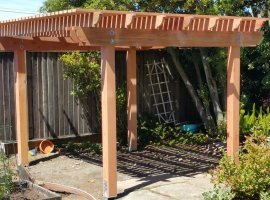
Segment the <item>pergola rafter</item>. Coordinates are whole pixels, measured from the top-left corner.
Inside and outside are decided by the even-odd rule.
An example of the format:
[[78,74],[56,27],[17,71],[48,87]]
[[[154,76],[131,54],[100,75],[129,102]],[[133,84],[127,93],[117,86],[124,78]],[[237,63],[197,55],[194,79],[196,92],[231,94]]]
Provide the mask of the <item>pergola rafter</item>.
[[28,164],[28,150],[27,146],[28,138],[27,79],[25,67],[25,51],[48,51],[101,50],[102,84],[102,104],[103,168],[104,197],[108,198],[117,196],[116,159],[116,132],[115,55],[115,49],[127,49],[127,91],[128,103],[127,107],[128,121],[128,142],[130,150],[137,150],[137,108],[136,91],[137,87],[136,74],[136,49],[156,49],[168,47],[228,47],[227,84],[227,154],[237,159],[237,153],[239,146],[239,109],[240,87],[240,47],[256,46],[260,41],[263,35],[259,30],[268,19],[245,17],[195,15],[114,11],[108,11],[81,9],[70,10],[38,15],[35,16],[0,22],[0,51],[14,51],[15,55],[16,82],[15,86],[16,100],[16,126],[19,162],[23,164]]
[[[227,47],[236,44],[242,46],[252,46],[256,45],[262,36],[262,32],[258,32],[266,19],[261,19],[246,17],[210,16],[206,15],[163,14],[156,13],[134,12],[108,11],[101,11],[82,9],[69,10],[12,20],[8,20],[0,23],[0,37],[14,37],[18,39],[41,38],[51,37],[58,38],[68,38],[66,44],[75,44],[79,46],[99,46],[103,45],[126,46],[147,47],[159,48],[168,46],[183,47],[198,47],[202,46],[217,47]],[[149,39],[151,34],[156,36]]]

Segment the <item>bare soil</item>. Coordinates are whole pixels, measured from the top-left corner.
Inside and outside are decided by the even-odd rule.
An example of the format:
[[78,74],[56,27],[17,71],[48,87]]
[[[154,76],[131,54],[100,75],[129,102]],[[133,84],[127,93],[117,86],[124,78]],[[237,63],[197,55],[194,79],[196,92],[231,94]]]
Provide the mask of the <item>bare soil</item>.
[[[118,151],[117,159],[118,163],[118,198],[124,197],[133,191],[149,186],[161,181],[165,181],[164,177],[168,178],[189,177],[204,173],[218,164],[218,161],[221,155],[221,146],[218,144],[207,144],[209,145],[199,146],[163,147],[148,146],[144,150],[131,153],[127,151]],[[103,199],[102,194],[103,187],[102,180],[102,156],[92,153],[83,153],[83,152],[78,155],[67,154],[63,155],[56,155],[54,154],[52,159],[47,158],[46,161],[37,159],[33,164],[28,167],[31,175],[35,180],[47,182],[52,182],[74,187],[87,191],[97,199]],[[72,195],[62,195],[64,200],[77,199],[84,199],[84,198]],[[133,179],[137,184],[139,180],[144,180],[143,184],[128,186],[126,183]],[[38,158],[43,157],[38,154]],[[35,156],[31,159],[35,160]]]
[[43,199],[46,197],[43,194],[31,189],[27,188],[26,185],[17,185],[15,192],[13,192],[9,197],[5,199],[8,200],[34,200]]

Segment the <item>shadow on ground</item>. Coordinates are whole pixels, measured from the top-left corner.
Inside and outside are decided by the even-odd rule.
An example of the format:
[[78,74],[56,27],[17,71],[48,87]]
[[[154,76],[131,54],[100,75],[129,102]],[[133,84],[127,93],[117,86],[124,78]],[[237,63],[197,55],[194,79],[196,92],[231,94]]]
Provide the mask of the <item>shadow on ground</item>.
[[[221,155],[213,155],[213,153],[209,151],[209,147],[189,147],[184,146],[182,147],[163,147],[147,146],[144,150],[135,152],[127,152],[119,151],[117,156],[118,168],[118,172],[120,172],[136,178],[139,178],[140,184],[127,189],[122,193],[118,195],[118,198],[124,197],[132,191],[136,190],[160,181],[168,181],[168,179],[181,176],[192,176],[206,172],[213,168],[217,165]],[[92,164],[102,166],[102,160],[101,156],[86,154],[82,154],[77,156],[75,156],[81,159]]]

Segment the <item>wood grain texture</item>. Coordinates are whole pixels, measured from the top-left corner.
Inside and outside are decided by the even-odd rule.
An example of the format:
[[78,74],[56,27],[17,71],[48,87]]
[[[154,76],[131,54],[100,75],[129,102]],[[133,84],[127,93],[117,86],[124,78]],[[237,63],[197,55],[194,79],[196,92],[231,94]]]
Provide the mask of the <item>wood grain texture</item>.
[[129,150],[132,151],[137,150],[137,74],[136,49],[132,48],[127,51],[127,124],[127,134]]
[[229,48],[228,52],[227,75],[227,154],[237,160],[237,158],[239,147],[239,126],[240,104],[240,47],[238,46],[233,46]]
[[15,93],[16,99],[15,97],[16,113],[16,126],[17,138],[18,144],[17,142],[18,154],[18,160],[19,164],[23,164],[24,165],[28,164],[28,147],[29,131],[28,110],[27,86],[26,61],[26,52],[22,50],[18,50],[14,52],[15,79]]
[[[243,46],[254,46],[258,44],[263,36],[261,32],[249,33],[244,33],[222,32],[218,33],[212,32],[200,32],[178,31],[171,31],[149,30],[139,30],[119,29],[111,30],[113,29],[83,28],[77,28],[77,34],[79,39],[87,45],[96,46],[108,45],[125,46],[143,47],[147,46],[152,47],[158,46],[169,47],[227,47],[236,45]],[[95,37],[98,35],[100,37]]]
[[101,48],[101,58],[102,96],[102,130],[103,162],[103,194],[105,198],[117,197],[117,165],[116,142],[116,103],[115,68],[115,51],[114,47],[110,46],[105,46]]

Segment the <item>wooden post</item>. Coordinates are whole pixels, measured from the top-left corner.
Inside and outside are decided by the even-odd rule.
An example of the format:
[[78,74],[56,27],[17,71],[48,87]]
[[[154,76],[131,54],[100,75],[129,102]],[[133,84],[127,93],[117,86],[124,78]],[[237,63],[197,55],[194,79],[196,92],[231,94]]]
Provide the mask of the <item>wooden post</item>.
[[15,84],[16,118],[16,135],[17,139],[18,157],[18,163],[23,165],[27,165],[28,163],[28,142],[29,136],[28,107],[27,88],[27,84],[26,61],[26,54],[25,50],[17,50],[14,52],[14,56],[15,78]]
[[103,157],[103,194],[105,198],[111,198],[117,196],[117,162],[116,139],[116,99],[115,76],[115,51],[114,47],[110,46],[101,47],[101,57],[102,79],[102,135]]
[[128,122],[127,131],[127,135],[129,150],[132,151],[137,150],[137,93],[136,89],[137,91],[136,66],[137,68],[136,59],[136,49],[134,48],[130,48],[127,52],[127,124]]
[[240,47],[238,46],[233,46],[229,47],[228,55],[227,72],[227,155],[233,157],[236,162],[238,160],[239,140],[239,123],[240,117],[239,119],[240,111]]

